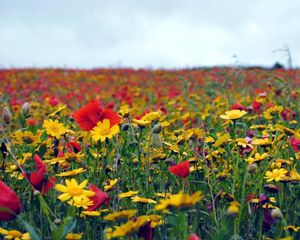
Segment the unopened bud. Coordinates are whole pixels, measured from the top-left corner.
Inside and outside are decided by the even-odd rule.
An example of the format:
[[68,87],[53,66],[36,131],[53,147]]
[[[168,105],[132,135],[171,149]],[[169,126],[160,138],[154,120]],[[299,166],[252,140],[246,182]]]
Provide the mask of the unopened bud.
[[28,102],[25,102],[22,106],[21,111],[23,115],[23,116],[27,116],[29,114],[30,106]]
[[8,124],[10,123],[12,118],[12,114],[11,113],[7,107],[4,107],[3,110],[3,119],[7,125]]
[[157,124],[152,128],[152,132],[155,134],[159,134],[162,130],[162,128],[161,124]]
[[255,173],[257,171],[258,167],[256,163],[251,163],[253,164],[249,164],[247,168],[248,172],[251,173]]
[[283,217],[281,210],[277,208],[275,208],[271,210],[271,216],[275,219],[281,220]]
[[57,225],[61,223],[61,219],[57,218],[54,220],[55,225],[56,224]]
[[152,143],[154,146],[161,147],[162,146],[162,142],[160,136],[157,134],[153,134],[152,137]]
[[40,191],[36,190],[34,190],[33,195],[36,196],[40,195]]

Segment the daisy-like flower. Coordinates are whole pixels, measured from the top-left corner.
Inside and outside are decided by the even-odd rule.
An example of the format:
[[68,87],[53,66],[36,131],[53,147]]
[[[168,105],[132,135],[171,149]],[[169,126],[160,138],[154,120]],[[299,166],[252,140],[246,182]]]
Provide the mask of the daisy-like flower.
[[59,196],[58,195],[58,199],[64,202],[68,201],[69,204],[78,207],[88,208],[87,207],[92,205],[93,203],[89,198],[94,196],[95,192],[90,190],[86,190],[84,189],[87,185],[88,184],[88,180],[84,180],[83,182],[78,185],[77,181],[73,178],[71,180],[67,179],[65,180],[66,185],[57,184],[55,185],[55,189],[60,192],[64,193]]
[[103,219],[109,221],[116,221],[117,219],[126,218],[130,218],[134,216],[137,212],[137,210],[121,210],[123,211],[115,212],[111,213],[105,216]]
[[81,239],[81,238],[83,234],[84,233],[68,233],[65,238],[67,240],[76,240]]
[[147,204],[149,203],[156,204],[156,201],[152,199],[145,198],[137,196],[133,196],[135,197],[131,197],[132,202],[146,203]]
[[65,134],[67,131],[67,130],[63,125],[62,123],[59,123],[57,119],[53,121],[53,120],[49,119],[51,120],[45,120],[44,119],[43,126],[46,130],[47,134],[56,138],[59,139],[61,135]]
[[131,197],[138,194],[138,191],[129,191],[127,192],[121,193],[118,195],[119,199],[126,198],[127,197]]
[[181,207],[187,207],[191,206],[195,204],[203,198],[203,196],[202,192],[198,191],[191,195],[185,194],[183,192],[179,192],[178,194],[170,196],[170,198],[160,200],[160,203],[153,208],[158,211],[166,210],[172,207],[178,208]]
[[268,183],[269,182],[270,182],[274,180],[277,182],[284,178],[286,176],[287,170],[282,168],[279,169],[273,169],[271,173],[271,171],[267,171],[266,174],[267,175],[263,178],[266,178]]
[[74,176],[86,171],[86,170],[82,168],[77,168],[79,169],[74,169],[69,171],[63,172],[59,174],[56,174],[56,176],[62,176],[60,177],[70,176]]
[[109,191],[111,189],[117,184],[118,180],[119,179],[112,179],[114,180],[109,180],[109,184],[105,186],[104,187],[104,191]]
[[241,110],[230,110],[232,111],[227,111],[226,110],[225,115],[220,115],[220,118],[227,120],[234,120],[238,119],[242,117],[246,114],[247,114],[247,111]]
[[96,142],[100,140],[102,142],[103,142],[107,139],[111,139],[114,136],[119,133],[120,130],[118,125],[116,124],[112,126],[109,119],[104,119],[103,122],[98,121],[97,126],[96,126],[92,129],[91,133],[92,139]]
[[24,233],[21,232],[16,230],[8,230],[1,228],[0,229],[0,234],[4,235],[4,239],[21,240],[31,240],[30,234],[28,232]]
[[28,131],[23,131],[17,130],[13,135],[13,143],[16,144],[25,144],[31,146],[37,146],[40,141],[40,135],[38,132],[35,136],[32,132]]

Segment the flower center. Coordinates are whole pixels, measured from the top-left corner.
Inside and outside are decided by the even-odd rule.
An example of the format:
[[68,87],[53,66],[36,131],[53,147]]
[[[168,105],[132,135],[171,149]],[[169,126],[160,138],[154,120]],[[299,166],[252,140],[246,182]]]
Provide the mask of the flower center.
[[82,194],[82,189],[78,187],[74,186],[74,187],[69,188],[69,193],[73,196],[77,196]]
[[110,128],[106,129],[102,129],[101,131],[101,135],[106,135],[110,134],[111,130]]
[[29,144],[33,143],[33,139],[27,136],[23,136],[25,137],[22,137],[22,141],[27,144]]
[[9,231],[8,231],[7,235],[9,235],[15,237],[19,237],[19,238],[23,236],[24,235],[20,232],[16,230],[11,230]]

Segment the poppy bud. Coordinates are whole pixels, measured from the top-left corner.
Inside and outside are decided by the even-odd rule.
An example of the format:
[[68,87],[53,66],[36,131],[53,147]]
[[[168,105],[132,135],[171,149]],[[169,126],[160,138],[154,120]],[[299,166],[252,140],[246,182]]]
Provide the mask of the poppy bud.
[[131,125],[128,123],[126,123],[122,125],[121,130],[123,131],[127,131],[130,127]]
[[271,210],[271,216],[275,219],[281,220],[283,217],[281,210],[277,208],[275,208]]
[[155,134],[159,134],[162,130],[162,128],[161,124],[157,124],[152,128],[152,132]]
[[29,114],[30,106],[28,102],[25,102],[22,106],[21,111],[23,115],[23,116],[27,116]]
[[15,219],[17,215],[21,212],[21,205],[20,200],[16,193],[5,184],[4,182],[0,181],[0,220],[5,221],[9,221]]
[[251,163],[253,164],[249,164],[247,168],[248,172],[251,173],[255,173],[256,172],[258,167],[256,163]]
[[11,113],[7,107],[4,107],[3,110],[3,119],[6,124],[9,124],[10,123],[12,118],[12,114]]

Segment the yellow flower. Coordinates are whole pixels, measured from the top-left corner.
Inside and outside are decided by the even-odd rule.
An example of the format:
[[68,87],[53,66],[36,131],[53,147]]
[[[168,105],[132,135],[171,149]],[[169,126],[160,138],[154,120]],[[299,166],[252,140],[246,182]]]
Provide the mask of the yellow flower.
[[227,214],[231,216],[235,217],[237,216],[239,212],[239,208],[240,204],[236,201],[232,201],[230,204],[230,205],[227,210]]
[[95,127],[91,130],[91,134],[92,138],[95,142],[99,141],[103,142],[107,139],[111,139],[114,136],[119,133],[120,130],[118,125],[116,123],[115,125],[111,127],[110,124],[110,120],[108,119],[104,119],[103,122],[101,122],[99,121]]
[[39,131],[35,136],[32,132],[28,131],[23,131],[17,130],[13,135],[13,143],[16,144],[26,144],[30,146],[37,146],[40,141],[40,135]]
[[7,230],[0,227],[0,234],[4,235],[4,239],[22,240],[31,240],[30,234],[28,232],[26,233],[21,233],[20,231],[14,230]]
[[263,138],[265,139],[254,139],[252,142],[253,145],[264,146],[262,145],[267,145],[271,144],[270,140],[267,138]]
[[65,238],[67,240],[76,240],[81,239],[82,235],[84,234],[82,233],[78,234],[74,233],[68,233]]
[[268,108],[264,113],[264,117],[269,120],[274,118],[274,116],[277,112],[279,114],[285,109],[281,106],[273,106],[275,107]]
[[119,179],[112,179],[114,180],[109,180],[109,184],[105,186],[104,187],[104,191],[109,191],[111,189],[117,184],[118,180]]
[[134,232],[139,230],[141,226],[145,225],[148,221],[149,220],[148,216],[143,215],[138,217],[133,221],[134,220],[130,220],[124,224],[121,225],[117,227],[115,227],[115,230],[109,233],[108,238],[114,238],[121,237],[129,235]]
[[93,191],[83,189],[87,186],[88,180],[84,180],[83,182],[78,185],[77,181],[73,178],[71,180],[67,179],[66,178],[65,184],[66,182],[66,186],[59,184],[55,184],[55,188],[58,192],[59,191],[64,193],[59,196],[58,195],[58,199],[64,202],[64,201],[68,201],[68,204],[78,207],[81,207],[86,208],[94,203],[90,201],[89,197],[93,197],[96,193]]
[[134,195],[138,194],[138,191],[130,191],[122,193],[121,193],[118,195],[119,199],[120,199],[128,197],[132,197]]
[[191,206],[195,204],[203,198],[203,194],[199,191],[198,191],[191,195],[185,194],[183,192],[179,192],[179,193],[175,195],[171,195],[170,198],[160,200],[159,204],[155,206],[154,210],[160,211],[168,209],[172,207],[178,208],[179,207],[187,207]]
[[289,225],[285,227],[284,226],[284,230],[287,230],[297,232],[300,230],[300,227],[297,227],[293,225]]
[[93,216],[93,217],[96,216],[100,216],[100,211],[83,211],[80,213],[80,217]]
[[45,128],[48,135],[52,136],[58,139],[62,135],[66,133],[67,131],[67,130],[63,125],[63,124],[58,122],[58,120],[54,120],[54,121],[50,119],[51,120],[44,120],[43,124],[43,128]]
[[248,164],[252,164],[252,163],[261,161],[269,156],[267,155],[269,154],[265,153],[261,154],[261,155],[258,153],[256,153],[254,157],[249,157],[245,160]]
[[287,170],[286,170],[282,168],[279,169],[273,169],[271,173],[271,171],[267,171],[266,174],[267,175],[263,178],[266,178],[268,183],[269,182],[270,182],[274,180],[277,182],[284,178],[286,176]]
[[217,133],[217,137],[218,137],[213,146],[216,147],[218,147],[229,141],[230,135],[228,134],[221,135],[220,133]]
[[131,197],[132,202],[137,202],[144,203],[148,204],[146,203],[151,203],[156,204],[156,200],[155,202],[154,200],[141,197],[137,196],[133,196],[135,197]]
[[137,212],[137,210],[121,210],[123,211],[115,212],[111,213],[105,216],[103,219],[109,221],[116,221],[117,219],[124,218],[130,218],[134,216]]
[[220,115],[220,118],[227,120],[234,120],[238,119],[242,117],[246,114],[247,114],[247,111],[241,110],[230,110],[232,111],[227,111],[226,110],[225,115]]
[[86,171],[86,170],[82,168],[77,168],[79,169],[76,169],[60,173],[61,174],[56,174],[56,176],[62,176],[60,177],[70,176],[74,176],[81,173]]

